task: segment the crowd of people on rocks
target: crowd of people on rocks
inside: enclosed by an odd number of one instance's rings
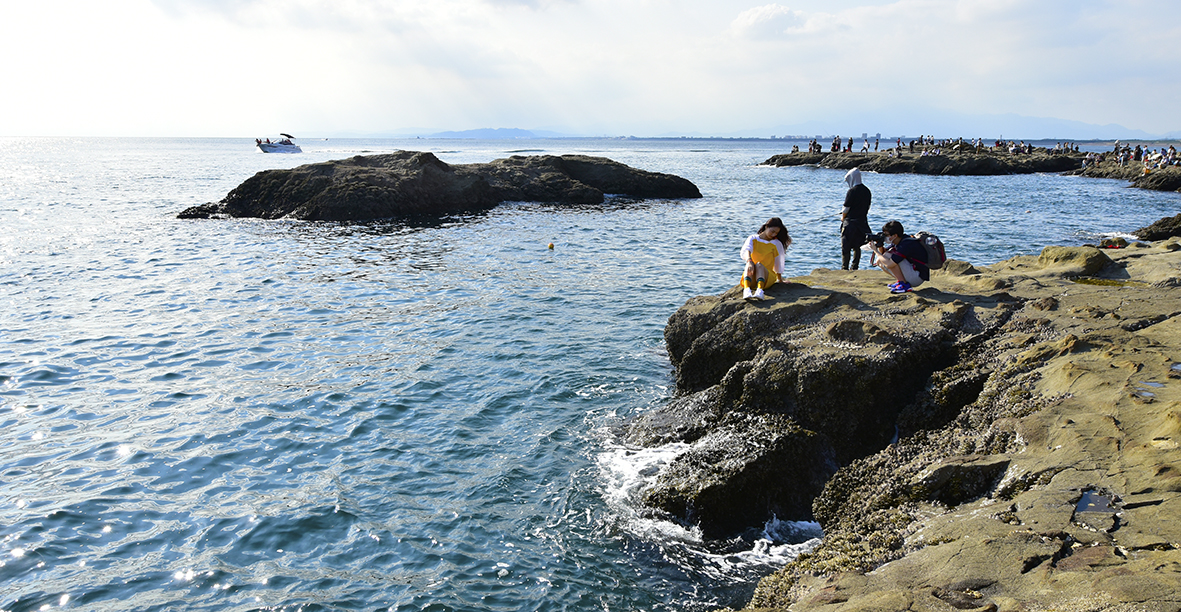
[[[963,138],[949,139],[938,139],[929,135],[922,135],[918,138],[905,143],[900,136],[896,139],[895,146],[886,150],[888,158],[902,157],[904,152],[926,156],[941,155],[947,150],[952,152],[999,153],[1013,156],[1033,154],[1036,150],[1042,150],[1051,155],[1081,154],[1079,143],[1066,141],[1058,142],[1053,147],[1037,148],[1032,142],[997,139],[990,144],[979,138],[968,140]],[[1105,161],[1114,161],[1121,166],[1138,163],[1143,165],[1145,172],[1168,167],[1181,166],[1181,160],[1174,145],[1154,150],[1149,146],[1122,144],[1117,140],[1113,151],[1102,153],[1087,153],[1082,159],[1082,167],[1086,168]],[[833,137],[829,147],[830,152],[853,152],[854,143],[852,136],[845,139],[838,135]],[[807,153],[819,154],[824,152],[824,146],[815,138],[807,144]],[[869,139],[865,138],[860,149],[863,154],[871,151]],[[879,150],[880,140],[875,138],[871,148],[875,153]],[[792,150],[794,154],[802,151],[797,144]]]
[[[1134,148],[1126,143],[1121,144],[1117,139],[1113,151],[1104,153],[1088,153],[1083,160],[1083,168],[1096,165],[1105,161],[1112,161],[1121,167],[1125,167],[1131,164],[1142,164],[1145,173],[1169,167],[1181,166],[1181,161],[1174,144],[1167,147],[1161,147],[1155,151],[1150,147],[1137,144]]]

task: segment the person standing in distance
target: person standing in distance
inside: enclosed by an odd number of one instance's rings
[[[840,230],[842,249],[842,270],[858,270],[861,256],[861,247],[865,242],[866,235],[871,233],[867,218],[868,212],[871,205],[871,192],[862,182],[861,174],[858,168],[853,168],[846,174],[844,179],[848,186],[841,218]]]

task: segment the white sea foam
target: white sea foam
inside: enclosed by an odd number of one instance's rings
[[[1139,236],[1125,232],[1113,231],[1115,232],[1101,232],[1097,234],[1099,240],[1122,238],[1129,241],[1134,241],[1139,240]]]
[[[823,534],[818,522],[785,521],[773,518],[765,524],[761,533],[746,549],[721,553],[711,551],[698,528],[685,526],[675,522],[649,516],[642,511],[639,499],[644,489],[654,483],[661,468],[691,447],[683,443],[672,443],[652,448],[638,448],[609,443],[597,459],[604,482],[604,498],[620,522],[620,528],[633,536],[665,548],[665,554],[673,557],[688,556],[694,559],[693,565],[700,571],[714,578],[727,581],[746,578],[746,571],[757,566],[782,566],[818,545]]]
[[[673,443],[662,446],[649,448],[638,448],[619,445],[610,446],[597,458],[606,480],[606,492],[609,503],[622,503],[639,494],[642,489],[654,481],[658,470],[691,446],[684,443]]]

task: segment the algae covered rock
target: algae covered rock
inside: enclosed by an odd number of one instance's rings
[[[953,457],[945,459],[928,467],[911,481],[911,496],[950,505],[956,505],[979,498],[992,490],[1000,477],[1008,467],[1010,460],[1003,455],[985,456]]]

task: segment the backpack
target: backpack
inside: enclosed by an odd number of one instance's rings
[[[944,263],[947,259],[944,246],[939,237],[929,232],[921,231],[914,235],[914,238],[920,242],[926,250],[927,254],[927,267],[932,270],[942,268]]]

